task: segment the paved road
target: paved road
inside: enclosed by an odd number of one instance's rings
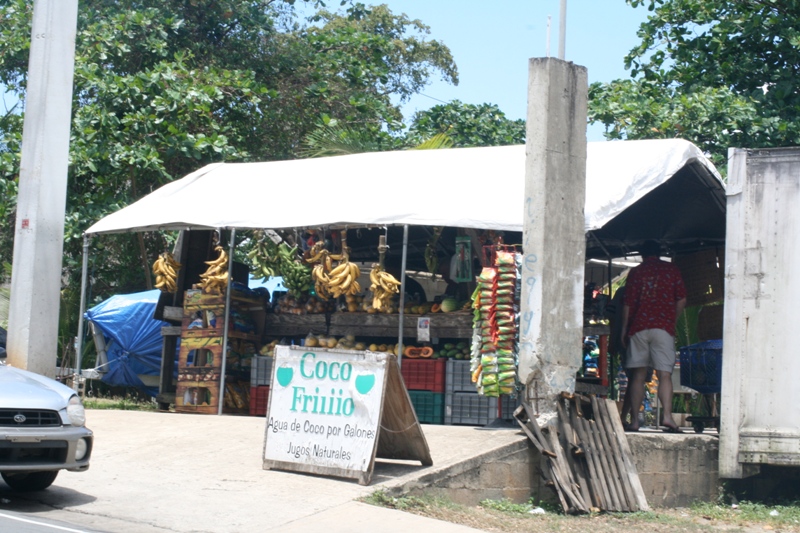
[[[92,530],[62,522],[50,520],[45,518],[32,517],[19,513],[7,511],[5,512],[0,512],[0,531],[4,532],[25,533],[92,533]]]
[[[423,426],[435,466],[426,468],[414,463],[377,463],[372,485],[365,488],[352,481],[284,472],[263,470],[261,462],[265,425],[265,418],[92,410],[87,412],[88,425],[95,433],[95,448],[90,469],[82,473],[62,472],[50,489],[37,493],[15,494],[0,480],[0,513],[20,515],[31,520],[46,519],[75,525],[75,529],[122,533],[285,531],[289,532],[320,531],[324,525],[325,533],[372,531],[378,526],[383,533],[404,532],[418,528],[455,533],[475,530],[353,501],[381,487],[408,482],[449,464],[455,464],[488,449],[523,438],[515,432],[489,432],[454,426]]]

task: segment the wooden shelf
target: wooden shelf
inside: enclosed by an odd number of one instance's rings
[[[398,337],[399,314],[379,314],[338,312],[329,315],[319,314],[298,315],[284,314],[270,314],[265,317],[265,334],[269,336],[304,336],[310,332],[340,336],[348,334],[354,334],[360,337]],[[446,338],[470,338],[472,334],[472,313],[438,313],[427,315],[404,315],[403,337],[416,338],[418,317],[423,316],[430,318],[431,337]]]

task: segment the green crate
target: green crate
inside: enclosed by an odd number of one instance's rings
[[[408,391],[412,403],[420,423],[440,424],[444,424],[444,393],[436,393],[428,391]]]

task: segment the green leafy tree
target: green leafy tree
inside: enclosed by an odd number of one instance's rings
[[[725,165],[728,146],[761,147],[797,145],[800,141],[800,94],[795,81],[800,65],[800,3],[772,0],[627,0],[632,7],[646,6],[652,13],[638,31],[642,42],[624,58],[632,79],[592,85],[590,89],[590,121],[604,124],[609,139],[629,139],[679,137],[693,141],[710,154],[717,165]]]
[[[457,70],[447,47],[427,38],[427,26],[381,6],[371,8],[351,3],[341,14],[322,9],[306,24],[293,9],[294,0],[82,0],[79,7],[64,256],[66,291],[76,291],[81,268],[82,234],[96,220],[129,204],[160,186],[212,162],[293,159],[301,140],[326,117],[336,117],[342,124],[387,131],[398,127],[403,116],[390,97],[396,93],[403,99],[420,90],[436,72],[456,84]],[[145,289],[154,255],[171,245],[172,234],[107,235],[92,242],[92,299],[102,299],[114,293]],[[0,83],[20,102],[24,104],[33,2],[26,0],[1,0],[0,13]],[[0,263],[11,263],[22,125],[19,108],[0,115]],[[306,1],[306,5],[324,9],[324,2]]]
[[[480,105],[468,104],[455,100],[446,104],[438,105],[414,115],[406,141],[410,144],[417,144],[439,133],[444,133],[452,140],[455,147],[496,146],[518,144],[523,144],[525,140],[525,120],[509,120],[497,105],[485,103]]]
[[[163,0],[84,0],[79,9],[65,255],[68,275],[79,271],[81,234],[91,223],[145,195],[160,186],[210,162],[283,159],[294,157],[300,140],[326,116],[335,116],[343,125],[368,125],[376,130],[397,127],[401,118],[399,108],[391,103],[393,93],[405,98],[422,88],[436,71],[449,81],[457,83],[457,71],[447,47],[425,37],[428,30],[421,22],[392,14],[386,6],[369,8],[357,3],[340,14],[321,9],[309,24],[302,24],[289,1]],[[162,235],[104,237],[95,268],[96,288],[102,295],[144,287],[149,258],[169,244]],[[25,0],[8,0],[0,5],[0,15],[4,22],[0,31],[0,82],[24,102],[32,5]],[[0,178],[3,237],[0,260],[10,261],[22,117],[12,112],[0,120]]]

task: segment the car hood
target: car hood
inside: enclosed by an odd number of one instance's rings
[[[0,408],[43,409],[49,409],[58,411],[66,407],[70,398],[76,393],[67,386],[47,377],[0,363]]]

